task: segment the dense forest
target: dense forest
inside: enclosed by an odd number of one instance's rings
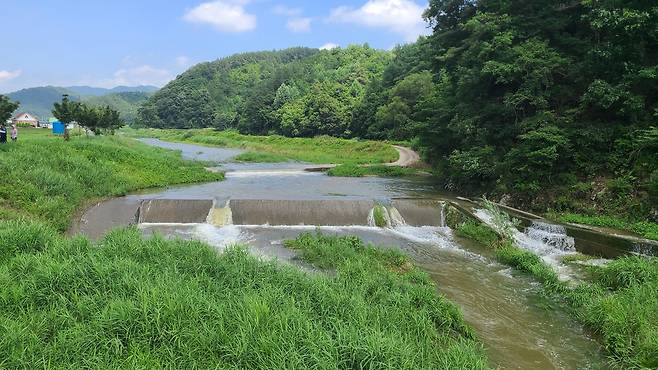
[[[462,193],[489,194],[509,199],[511,203],[542,210],[614,213],[631,218],[658,218],[658,6],[653,2],[634,0],[530,1],[516,0],[431,0],[425,16],[433,34],[385,53],[362,45],[326,51],[299,48],[281,51],[243,54],[195,66],[153,96],[138,113],[139,125],[162,128],[233,128],[245,133],[302,136],[326,135],[412,141],[434,168],[447,189]]]

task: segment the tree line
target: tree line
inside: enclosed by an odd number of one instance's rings
[[[99,107],[90,105],[80,102],[70,100],[68,95],[64,95],[61,102],[55,103],[52,112],[53,116],[66,125],[74,121],[97,135],[104,133],[113,135],[116,130],[125,124],[121,118],[120,113],[109,106],[103,106]]]
[[[213,127],[219,129],[237,129],[244,133],[301,136],[329,135],[359,138],[411,140],[433,166],[446,188],[462,193],[491,193],[510,196],[515,203],[546,210],[598,212],[611,209],[629,216],[658,218],[658,36],[658,6],[653,2],[634,0],[534,1],[512,0],[431,0],[424,16],[433,34],[388,52],[375,50],[365,45],[325,51],[302,49],[242,54],[196,66],[158,92],[139,110],[138,124],[162,128]]]

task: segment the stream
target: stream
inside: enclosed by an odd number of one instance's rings
[[[145,235],[157,233],[167,236],[202,240],[219,249],[238,243],[248,244],[254,254],[266,259],[276,259],[284,263],[298,264],[294,252],[283,247],[283,240],[294,238],[302,232],[317,232],[340,235],[356,235],[368,242],[403,251],[436,282],[438,291],[460,307],[467,322],[474,328],[485,347],[492,366],[507,369],[605,369],[605,359],[597,342],[562,309],[550,306],[550,302],[541,293],[541,286],[528,277],[496,262],[490,251],[470,241],[456,237],[446,226],[410,226],[402,222],[391,223],[390,227],[380,228],[367,225],[341,225],[338,219],[331,226],[275,225],[234,225],[230,223],[144,223],[139,225]],[[98,238],[111,228],[120,226],[142,200],[213,200],[216,209],[230,202],[265,201],[294,201],[301,213],[313,215],[318,204],[326,204],[328,208],[341,201],[374,201],[388,204],[398,198],[452,198],[438,190],[427,177],[393,179],[372,177],[360,178],[334,178],[322,173],[303,171],[317,166],[303,163],[253,164],[233,163],[229,160],[241,151],[165,142],[154,139],[141,139],[145,144],[181,151],[185,158],[215,162],[226,172],[226,180],[222,182],[176,187],[109,200],[89,209],[71,231]]]

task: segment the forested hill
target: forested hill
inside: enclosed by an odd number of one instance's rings
[[[350,136],[351,114],[364,96],[365,87],[371,82],[379,78],[392,57],[391,53],[377,50],[364,46],[352,46],[345,49],[326,51],[304,48],[296,48],[279,51],[238,54],[215,62],[199,64],[183,74],[158,92],[140,111],[140,121],[144,126],[166,128],[197,128],[201,127],[238,128],[243,132],[262,134],[274,132],[292,136],[313,136],[319,134],[327,134],[337,136]]]
[[[510,194],[517,203],[560,211],[576,210],[586,212],[614,210],[629,216],[658,218],[658,6],[656,2],[633,0],[562,1],[534,0],[431,0],[425,15],[433,35],[387,53],[360,46],[326,51],[300,49],[239,55],[194,67],[155,95],[142,109],[139,122],[150,127],[199,127],[236,128],[245,133],[276,133],[293,136],[332,135],[350,137],[413,139],[448,187],[460,192]]]

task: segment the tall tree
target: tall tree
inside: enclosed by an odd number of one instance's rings
[[[3,95],[0,95],[0,123],[4,124],[8,120],[12,117],[13,112],[18,108],[20,104],[12,101],[7,97]]]

